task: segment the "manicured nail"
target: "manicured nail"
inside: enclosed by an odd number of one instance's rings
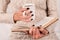
[[[49,34],[49,33],[50,32],[46,33]]]
[[[35,16],[33,14],[30,16]]]
[[[27,31],[27,34],[29,34],[29,31]]]
[[[26,9],[29,10],[29,8]]]
[[[29,12],[32,13],[32,11]]]
[[[31,25],[34,26],[36,25]]]
[[[40,29],[40,27],[36,27],[39,29]]]
[[[41,31],[39,32],[42,34],[43,34]]]
[[[33,20],[32,18],[31,21]]]

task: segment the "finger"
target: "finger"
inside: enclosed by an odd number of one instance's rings
[[[29,19],[31,18],[31,14],[30,16],[20,16],[18,15],[20,19],[23,19],[21,20],[25,19],[24,20]]]
[[[39,38],[43,37],[45,35],[43,34],[42,33],[39,29],[40,28],[37,28],[36,35],[36,39]]]
[[[33,27],[31,27],[29,31],[29,34],[32,35],[33,29]]]
[[[45,35],[49,34],[49,31],[45,29],[44,28],[43,32]]]
[[[40,38],[46,35],[40,34],[39,37]]]
[[[29,22],[33,20],[32,18],[31,20],[31,16],[19,16],[19,19],[23,21]]]
[[[36,39],[39,38],[40,33],[38,29],[36,29]]]
[[[26,10],[28,11],[24,11],[26,12],[25,15],[27,15],[27,16],[31,14],[33,12],[29,10]]]
[[[22,17],[25,19],[28,19],[32,17],[31,14],[27,16]]]
[[[29,22],[31,21],[31,19],[23,19],[22,16],[20,19],[22,20],[20,21]]]
[[[47,30],[44,29],[43,28],[40,28],[40,29],[38,28],[38,29],[40,33],[38,33],[38,31],[36,33],[40,35],[36,35],[36,38],[40,38],[44,36],[47,35],[48,32],[46,32]],[[44,31],[46,31],[44,32]],[[45,32],[46,32],[46,33]]]
[[[30,8],[23,8],[19,9],[16,13],[24,14],[23,13],[23,12],[28,10]]]
[[[32,21],[30,17],[29,19],[26,19],[23,21],[28,22]]]
[[[24,32],[27,34],[29,34],[29,30]]]
[[[29,10],[29,8],[21,8],[20,11],[23,12]]]
[[[36,38],[36,39],[39,38],[43,37],[44,35],[40,33],[39,29],[37,27]]]
[[[45,35],[49,34],[48,30],[44,29],[42,29],[44,30],[40,29],[40,32]]]
[[[34,39],[36,36],[36,31],[37,31],[35,27],[34,26],[33,32],[34,33],[32,34]]]
[[[29,22],[32,20],[28,19],[26,20],[24,20],[22,21]]]

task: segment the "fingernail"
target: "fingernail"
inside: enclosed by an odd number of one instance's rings
[[[41,30],[40,33],[42,34]]]
[[[32,18],[31,21],[33,20]]]
[[[40,29],[40,27],[36,27],[39,29]]]
[[[29,12],[32,13],[32,11]]]
[[[29,8],[26,9],[29,10]]]
[[[33,14],[30,16],[35,16]]]
[[[46,33],[49,34],[49,33],[50,32]]]
[[[34,26],[36,25],[31,25]]]
[[[27,34],[29,34],[29,31],[27,31]]]

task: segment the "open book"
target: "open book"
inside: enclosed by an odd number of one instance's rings
[[[58,20],[58,18],[54,17],[47,17],[38,22],[34,24],[35,26],[36,27],[41,25],[43,27],[41,28],[46,28],[47,27]],[[30,30],[28,29],[12,29],[13,32],[17,32],[26,30]]]

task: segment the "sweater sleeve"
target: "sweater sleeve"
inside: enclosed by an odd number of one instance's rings
[[[0,23],[14,23],[13,18],[13,14],[6,13],[6,10],[8,5],[10,1],[11,0],[0,0]]]

